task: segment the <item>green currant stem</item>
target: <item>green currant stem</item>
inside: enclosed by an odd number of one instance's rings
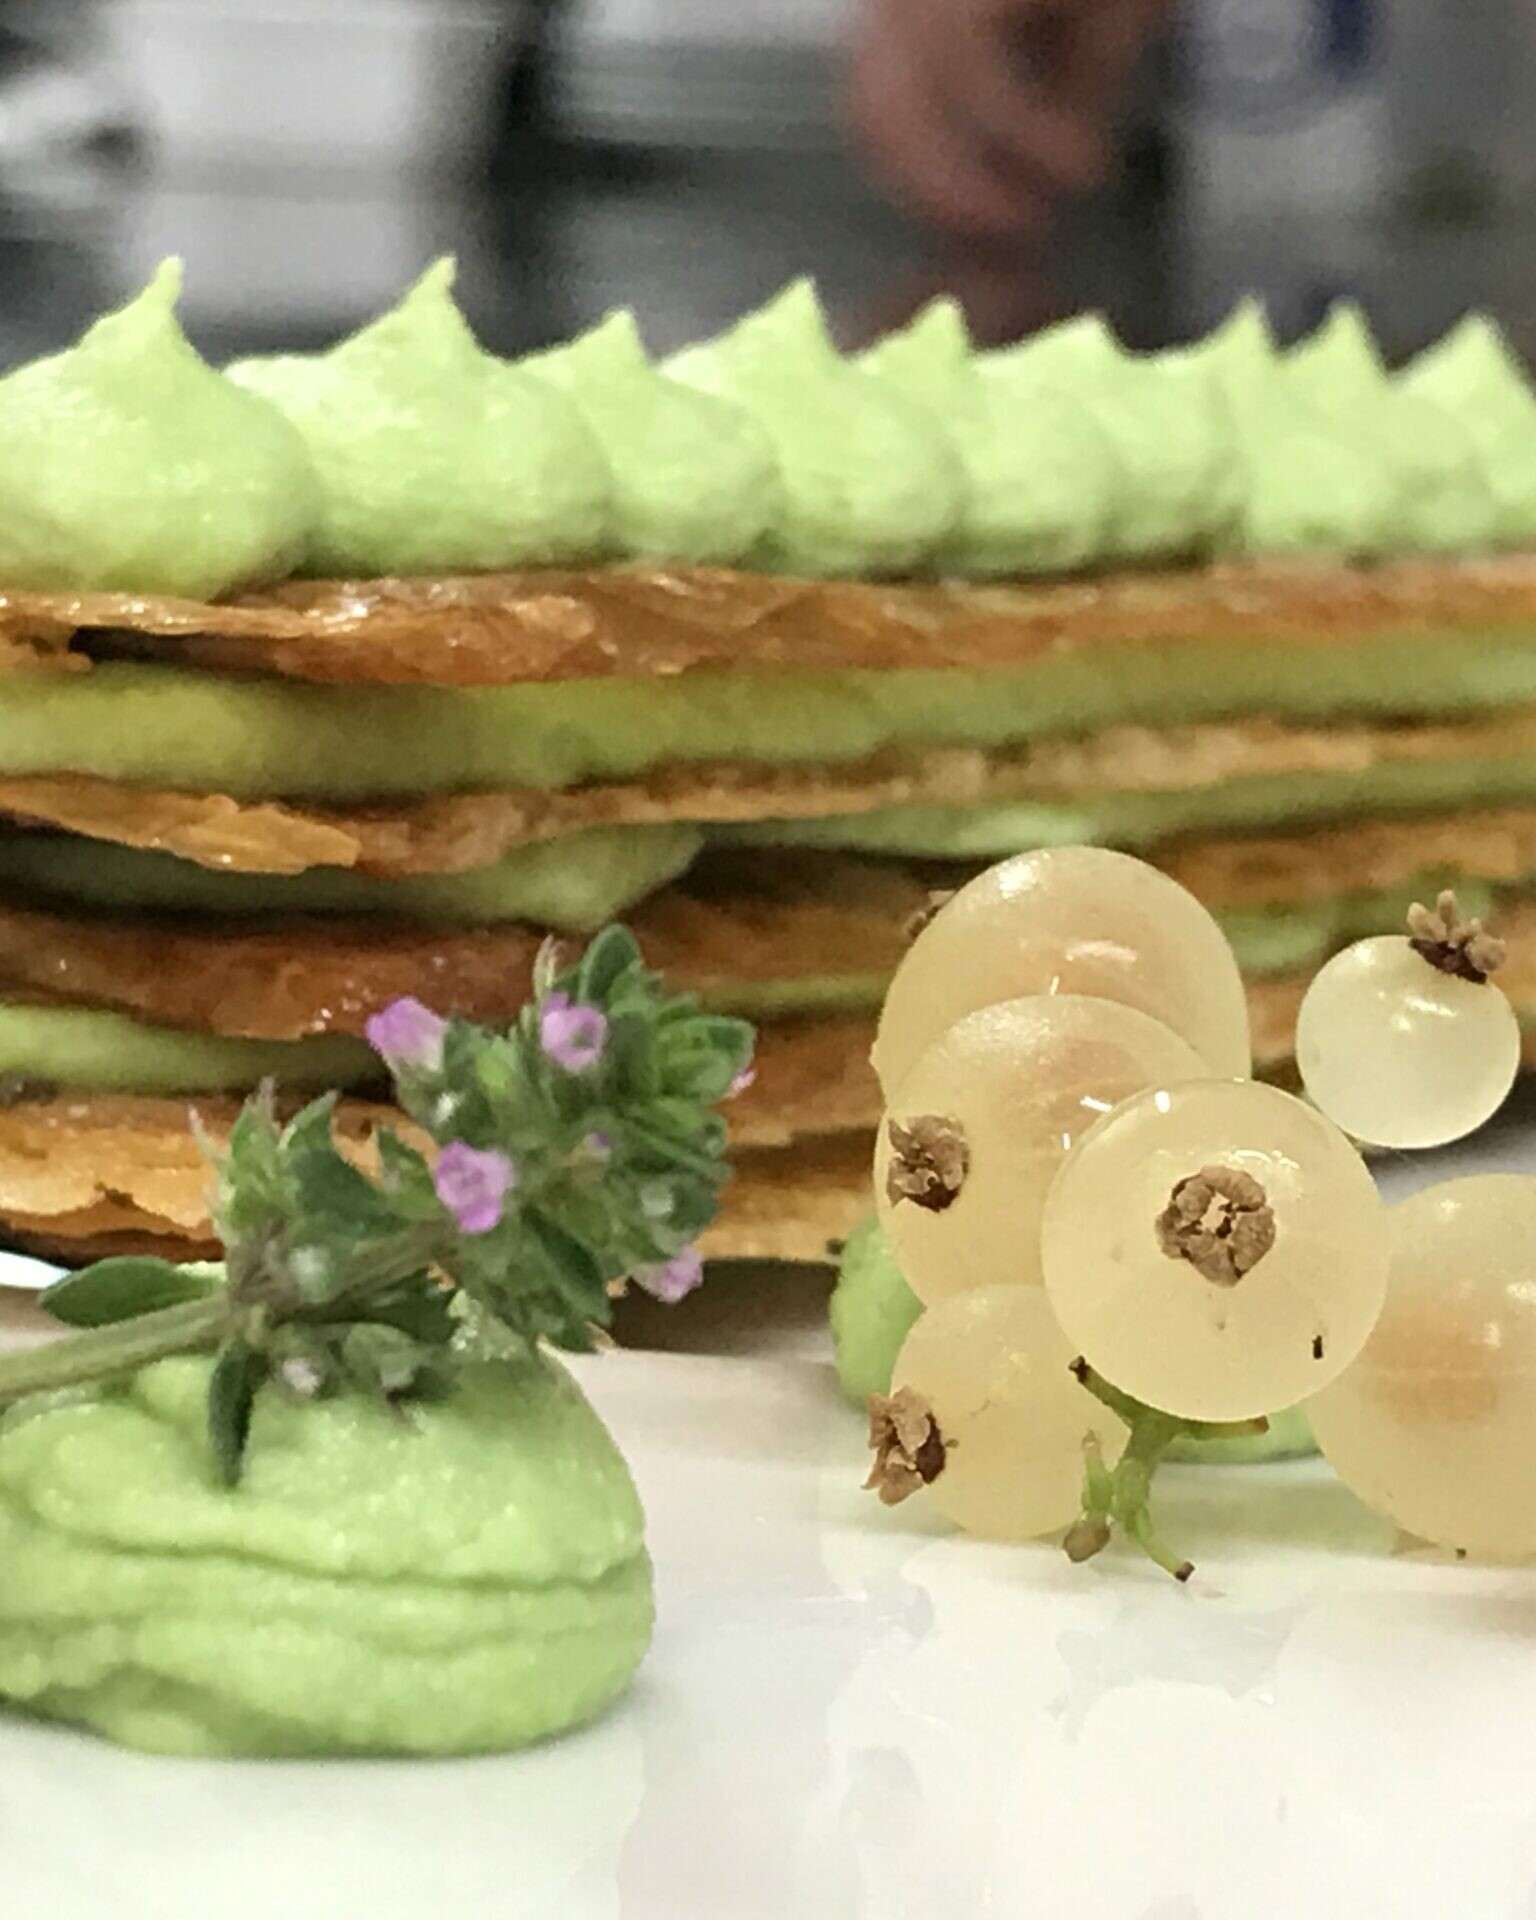
[[[1126,1425],[1130,1436],[1115,1468],[1107,1467],[1097,1437],[1090,1434],[1084,1442],[1085,1467],[1081,1517],[1069,1531],[1063,1544],[1068,1557],[1078,1562],[1090,1558],[1107,1544],[1115,1524],[1157,1565],[1181,1583],[1193,1573],[1193,1564],[1164,1546],[1153,1525],[1150,1500],[1153,1477],[1168,1447],[1179,1437],[1209,1439],[1256,1436],[1269,1430],[1265,1416],[1237,1422],[1204,1422],[1185,1419],[1148,1406],[1104,1380],[1082,1357],[1072,1363],[1071,1371],[1081,1384]]]
[[[0,1357],[0,1406],[34,1393],[86,1385],[116,1378],[163,1358],[180,1353],[203,1351],[216,1347],[231,1323],[230,1300],[222,1289],[207,1299],[184,1303],[114,1325],[71,1334],[42,1346]]]

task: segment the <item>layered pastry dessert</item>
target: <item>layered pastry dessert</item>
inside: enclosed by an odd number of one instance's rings
[[[976,353],[945,302],[855,361],[835,352],[810,287],[795,286],[721,337],[655,366],[622,313],[569,346],[510,365],[484,351],[459,313],[443,263],[386,315],[329,352],[209,368],[178,331],[174,266],[70,350],[0,380],[0,425],[10,450],[0,528],[0,1223],[14,1242],[74,1259],[114,1249],[208,1250],[207,1174],[184,1125],[189,1104],[216,1137],[252,1084],[347,1087],[341,1126],[362,1144],[384,1112],[363,1025],[402,994],[478,1020],[505,1020],[524,1001],[539,944],[622,917],[671,984],[760,1024],[756,1079],[732,1109],[737,1174],[708,1251],[815,1259],[862,1214],[879,1096],[867,1061],[875,1012],[915,914],[984,863],[1029,846],[1090,842],[1136,849],[1216,910],[1246,969],[1261,1067],[1284,1072],[1301,985],[1325,954],[1443,884],[1518,932],[1536,872],[1536,396],[1496,329],[1474,317],[1402,373],[1389,373],[1354,309],[1282,352],[1255,307],[1186,350],[1137,358],[1091,317],[1002,352]],[[1536,1012],[1536,978],[1504,977],[1516,1006]]]

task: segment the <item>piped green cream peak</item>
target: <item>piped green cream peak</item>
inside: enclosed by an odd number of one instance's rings
[[[1119,560],[1205,554],[1236,518],[1240,505],[1231,456],[1232,433],[1227,409],[1213,383],[1171,360],[1132,355],[1100,315],[1089,315],[1053,327],[1018,346],[982,357],[997,411],[1013,421],[1041,390],[1049,390],[1088,414],[1108,448],[1105,535],[1098,557]]]
[[[614,544],[625,557],[696,564],[730,564],[752,551],[777,519],[781,502],[780,472],[767,434],[751,413],[727,400],[664,376],[648,358],[632,313],[621,310],[567,346],[525,359],[520,366],[565,393],[575,404],[605,452],[612,472]]]
[[[750,558],[768,569],[811,576],[890,575],[921,569],[938,555],[961,516],[961,466],[948,437],[920,403],[845,359],[833,345],[814,288],[803,280],[714,340],[686,350],[665,365],[671,377],[740,405],[759,422],[774,449],[783,482],[782,511]]]
[[[1373,449],[1362,446],[1352,420],[1333,409],[1314,405],[1286,379],[1281,357],[1262,307],[1248,299],[1207,339],[1163,357],[1190,378],[1210,378],[1228,408],[1235,438],[1234,453],[1242,484],[1242,510],[1228,545],[1239,553],[1377,555],[1390,549],[1396,527],[1396,484]]]
[[[1398,377],[1402,391],[1453,416],[1470,438],[1495,504],[1492,543],[1524,547],[1536,540],[1536,395],[1522,366],[1498,326],[1485,316],[1471,315],[1417,359]]]
[[[1011,378],[1005,355],[975,357],[959,306],[944,298],[927,306],[906,329],[885,339],[863,357],[862,365],[892,391],[925,408],[940,430],[951,437],[960,461],[963,483],[958,521],[935,555],[941,569],[971,576],[1004,576],[1082,567],[1104,548],[1114,476],[1110,447],[1079,404],[1037,382]]]
[[[0,577],[8,587],[53,591],[111,589],[206,598],[289,574],[301,554],[317,506],[318,486],[304,443],[274,406],[232,384],[204,362],[184,336],[175,314],[182,281],[179,261],[166,261],[139,297],[95,323],[74,348],[23,366],[0,382],[0,437],[6,448],[5,479],[0,480]]]
[[[1283,358],[1284,392],[1339,424],[1375,462],[1392,491],[1392,509],[1386,525],[1386,545],[1393,551],[1462,552],[1488,547],[1497,540],[1499,513],[1496,497],[1473,436],[1451,410],[1419,391],[1391,379],[1362,311],[1352,303],[1339,303],[1316,332]]]
[[[275,403],[303,436],[320,477],[323,499],[306,558],[307,570],[322,574],[424,574],[487,570],[599,556],[608,546],[610,481],[606,460],[576,407],[563,393],[483,350],[453,298],[454,263],[446,258],[429,269],[395,308],[324,354],[246,360],[228,369],[230,379]]]

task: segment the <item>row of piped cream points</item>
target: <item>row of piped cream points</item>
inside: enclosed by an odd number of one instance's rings
[[[1096,315],[1063,324],[1005,351],[975,352],[954,303],[940,301],[855,360],[834,349],[813,287],[799,281],[720,337],[653,364],[630,314],[618,313],[572,344],[513,363],[484,352],[456,307],[450,260],[433,266],[391,311],[322,354],[244,360],[219,374],[196,355],[175,319],[181,268],[170,261],[135,302],[97,323],[76,347],[0,379],[0,424],[12,477],[0,513],[0,583],[42,589],[116,588],[207,597],[296,571],[324,575],[439,574],[561,562],[629,560],[730,565],[814,576],[1029,575],[1207,555],[1457,553],[1536,544],[1536,396],[1495,325],[1474,315],[1400,374],[1389,373],[1358,310],[1341,305],[1311,338],[1282,353],[1253,303],[1202,342],[1155,356],[1129,354]]]

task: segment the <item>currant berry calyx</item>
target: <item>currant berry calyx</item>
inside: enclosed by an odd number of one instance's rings
[[[897,1505],[938,1478],[946,1466],[950,1447],[926,1398],[911,1386],[903,1386],[890,1395],[873,1394],[868,1398],[869,1444],[875,1458],[863,1488],[876,1492],[884,1505]]]
[[[964,1131],[957,1119],[933,1114],[913,1116],[905,1122],[892,1118],[887,1121],[887,1135],[891,1150],[885,1181],[886,1196],[892,1207],[908,1202],[931,1213],[946,1211],[960,1195],[969,1170],[970,1152]]]
[[[1168,1258],[1186,1261],[1215,1286],[1234,1287],[1273,1247],[1276,1234],[1275,1217],[1263,1185],[1248,1172],[1214,1163],[1177,1182],[1155,1224],[1159,1246]]]
[[[1461,921],[1455,891],[1441,891],[1434,910],[1415,902],[1408,912],[1409,943],[1413,951],[1439,971],[1482,986],[1507,960],[1507,944],[1486,931],[1480,917]]]

